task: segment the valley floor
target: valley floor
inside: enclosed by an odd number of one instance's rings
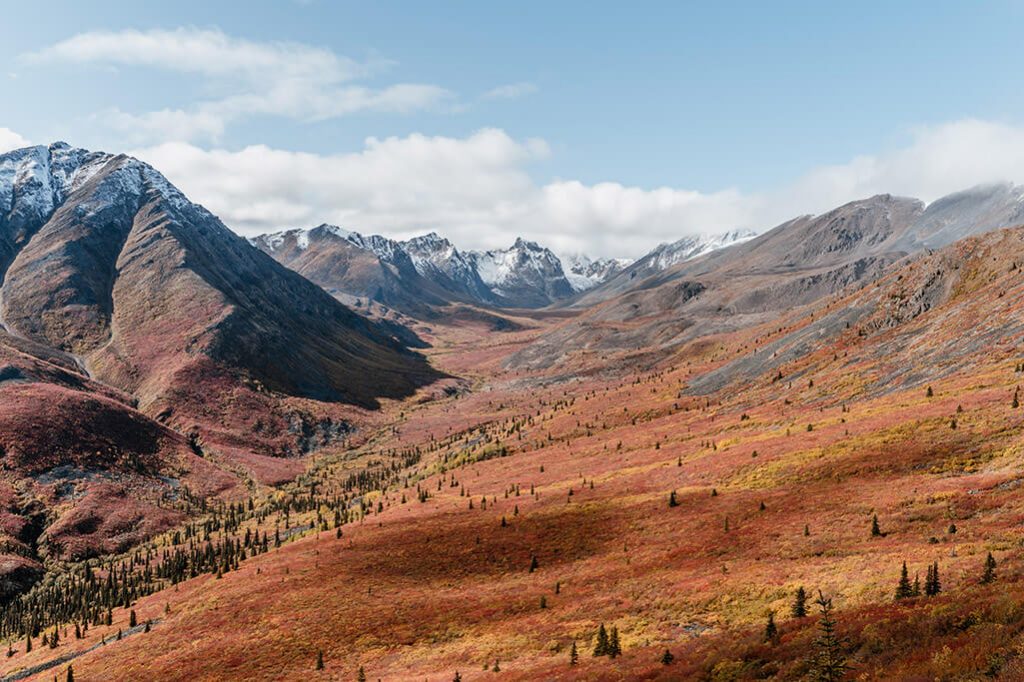
[[[884,392],[871,391],[849,363],[810,354],[773,376],[705,397],[687,392],[689,382],[735,357],[763,329],[686,348],[658,367],[557,376],[503,369],[503,360],[537,333],[536,329],[499,334],[461,327],[436,331],[431,360],[444,371],[467,378],[469,390],[443,399],[388,404],[384,428],[355,451],[325,451],[309,459],[307,474],[270,496],[313,499],[308,511],[248,517],[232,537],[251,531],[284,534],[280,547],[249,557],[232,570],[194,577],[113,611],[111,624],[90,628],[80,640],[64,626],[57,648],[15,641],[0,670],[6,680],[58,659],[61,663],[24,679],[63,679],[69,663],[77,680],[220,680],[225,679],[336,680],[565,680],[797,679],[814,674],[821,620],[813,601],[819,592],[833,601],[838,641],[833,651],[849,666],[848,679],[1024,679],[1024,589],[1021,555],[1024,411],[1012,404],[1019,362],[1009,352],[988,354],[986,364],[933,382]],[[378,470],[400,460],[383,491],[359,483],[358,517],[336,527],[326,506],[359,471]],[[904,561],[911,581],[937,562],[941,583],[939,595],[893,599]],[[593,655],[601,626],[617,633],[622,656]],[[809,594],[805,618],[790,614],[799,587]],[[987,554],[996,560],[995,580],[981,583]],[[128,636],[130,611],[151,628]],[[158,553],[170,540],[162,535],[151,543]],[[778,633],[764,637],[770,613]]]

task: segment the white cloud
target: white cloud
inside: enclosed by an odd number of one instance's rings
[[[308,121],[324,120],[362,111],[395,112],[402,113],[438,106],[452,96],[448,90],[432,84],[398,83],[376,89],[355,83],[380,73],[390,64],[380,59],[361,63],[327,49],[289,42],[257,42],[231,37],[216,29],[179,28],[174,30],[149,30],[101,31],[82,33],[23,57],[29,63],[61,62],[143,67],[195,75],[204,79],[205,88],[217,95],[188,107],[133,114],[114,109],[96,117],[137,140],[148,139],[159,141],[175,140],[218,139],[228,124],[244,117],[263,114]]]
[[[169,143],[136,151],[135,155],[157,167],[194,200],[204,204],[237,231],[248,235],[291,227],[308,227],[326,221],[364,232],[406,238],[436,229],[464,248],[491,248],[508,245],[517,236],[535,240],[562,252],[583,251],[600,255],[639,255],[660,241],[673,240],[702,226],[717,227],[749,222],[746,200],[733,190],[710,194],[667,188],[648,190],[609,182],[590,186],[574,181],[557,181],[540,187],[529,177],[528,164],[550,154],[547,144],[539,140],[516,141],[501,130],[485,129],[463,139],[414,135],[404,138],[368,139],[361,152],[335,155],[304,154],[255,145],[238,151],[204,150],[189,143]]]
[[[904,147],[880,154],[859,156],[846,163],[813,170],[787,190],[772,199],[782,210],[802,202],[804,212],[819,212],[853,199],[884,193],[916,197],[928,202],[947,194],[980,184],[1007,181],[1024,183],[1024,127],[975,119],[965,119],[939,125],[923,126],[911,131],[911,142]]]
[[[494,88],[484,93],[481,97],[484,99],[514,99],[535,93],[538,89],[535,84],[527,82],[519,82],[521,83],[507,84]]]
[[[0,153],[29,146],[29,141],[20,135],[7,128],[0,127]]]
[[[855,199],[886,192],[930,199],[980,183],[1009,180],[1024,184],[1024,128],[972,119],[913,130],[908,145],[882,154],[857,157],[844,164],[818,168],[775,191],[747,194],[731,189],[708,193],[667,187],[648,189],[607,182],[590,185],[568,179],[538,185],[528,173],[530,163],[551,153],[541,140],[515,140],[501,130],[485,129],[465,138],[411,136],[402,138],[368,139],[360,152],[332,155],[309,154],[254,146],[238,151],[206,150],[184,142],[141,149],[135,154],[153,164],[190,196],[220,215],[229,226],[245,234],[331,222],[356,230],[404,238],[435,229],[463,248],[491,248],[509,244],[517,235],[533,239],[563,253],[583,252],[596,256],[637,257],[659,243],[698,233],[715,233],[739,227],[763,230],[802,213],[817,213]]]

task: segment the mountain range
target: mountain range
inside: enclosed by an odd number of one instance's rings
[[[249,242],[335,295],[367,299],[389,306],[415,317],[431,319],[437,315],[435,308],[453,303],[464,303],[501,308],[541,308],[568,300],[615,277],[629,265],[628,259],[593,259],[581,253],[562,260],[549,249],[518,237],[509,248],[484,251],[461,251],[447,239],[431,233],[401,242],[377,235],[367,236],[326,224],[307,230],[295,229],[252,237]],[[651,272],[750,237],[753,233],[733,232],[728,234],[686,238],[672,245],[663,245],[643,259]]]

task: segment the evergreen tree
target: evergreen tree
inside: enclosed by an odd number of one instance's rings
[[[926,596],[933,596],[938,595],[941,591],[941,585],[939,575],[938,563],[936,562],[929,566],[928,575],[926,576],[925,591]]]
[[[904,561],[902,565],[901,574],[895,594],[897,600],[909,598],[914,594],[909,579],[906,562]]]
[[[609,643],[608,634],[603,623],[601,623],[599,627],[596,644],[593,652],[593,656],[603,656],[609,654]]]
[[[137,616],[135,611],[131,609],[129,617],[129,627],[134,628],[137,624]]]
[[[453,679],[453,682],[462,682],[462,679],[460,674],[457,670]]]
[[[29,634],[30,635],[26,635],[26,653],[28,653],[32,651],[32,644],[31,635]]]
[[[570,665],[575,667],[578,663],[578,651],[577,644],[575,640],[573,640],[570,652]]]
[[[66,682],[74,682],[74,678],[73,669],[71,665],[69,665],[66,672],[66,679],[65,677]]]
[[[324,670],[324,665],[323,654],[322,650],[318,650],[315,668],[317,670]]]
[[[809,662],[813,680],[820,682],[839,682],[849,668],[842,650],[844,642],[835,632],[836,622],[832,614],[832,600],[827,600],[819,590],[819,597],[815,602],[819,607],[821,615],[818,625],[819,632],[814,642],[814,652]]]
[[[366,682],[367,678],[363,666],[360,666],[358,670],[357,677],[357,682]]]
[[[529,572],[531,573],[539,568],[539,563],[536,556],[534,554],[531,559],[531,563],[530,565]]]
[[[792,616],[795,618],[801,618],[806,617],[807,613],[806,603],[807,599],[806,593],[803,587],[799,586],[796,592],[792,609]]]
[[[769,610],[765,629],[763,635],[763,642],[775,644],[778,640],[778,629],[774,617],[774,612]]]
[[[660,660],[663,665],[668,666],[672,664],[674,660],[674,656],[669,649],[666,649],[662,656]]]
[[[871,534],[874,538],[882,535],[878,521],[877,515],[873,515],[872,520],[871,530]]]
[[[494,664],[492,668],[492,672],[500,672],[500,667],[498,659],[495,659],[495,660]]]
[[[611,658],[615,658],[622,654],[617,626],[613,626],[611,629],[611,633],[609,641],[608,654]]]
[[[996,562],[991,552],[989,552],[985,561],[983,575],[981,580],[982,584],[988,584],[994,581],[996,576],[995,575]]]
[[[676,491],[674,490],[670,492],[669,501],[669,507],[677,507],[679,504],[676,497]]]

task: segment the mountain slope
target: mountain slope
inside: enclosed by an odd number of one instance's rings
[[[282,421],[279,396],[373,407],[381,397],[400,398],[438,376],[420,356],[410,353],[381,328],[348,310],[318,287],[249,245],[204,209],[191,203],[151,167],[128,157],[86,153],[60,144],[0,157],[0,168],[9,169],[0,196],[10,197],[0,229],[18,250],[4,276],[1,311],[8,327],[16,333],[79,357],[95,378],[134,395],[144,411],[180,429],[211,433],[239,432],[246,443],[280,449],[291,439],[288,420]],[[312,417],[288,407],[299,421]]]
[[[488,359],[479,364],[487,390],[423,409],[401,432],[384,435],[367,457],[395,447],[422,447],[428,455],[414,464],[415,486],[399,472],[381,491],[369,523],[353,520],[338,531],[317,526],[280,549],[254,557],[220,579],[206,574],[133,605],[142,618],[163,618],[151,632],[111,646],[93,646],[106,631],[61,646],[87,652],[75,661],[75,673],[129,675],[145,664],[175,680],[218,676],[307,680],[316,661],[323,661],[326,675],[345,679],[358,671],[383,679],[451,678],[484,662],[513,680],[805,678],[821,632],[815,615],[790,614],[798,589],[832,598],[843,654],[865,679],[1019,679],[1024,661],[1013,646],[1024,627],[1019,521],[1022,515],[1019,383],[1021,322],[1024,306],[1024,228],[983,234],[890,268],[878,281],[860,283],[762,324],[688,345],[651,371],[621,376],[497,371]],[[903,564],[914,574],[941,568],[941,592],[893,600]],[[319,502],[338,496],[348,469],[319,469]],[[602,625],[621,639],[622,656],[571,655],[594,650]],[[39,647],[30,654],[18,650],[4,672],[58,656]],[[318,507],[291,517],[297,526],[318,521]],[[996,576],[981,580],[988,555],[998,562]],[[777,627],[775,639],[763,636],[769,613]],[[128,620],[128,608],[115,610],[114,627]],[[250,523],[273,533],[274,518]],[[448,358],[473,364],[469,351]]]
[[[584,308],[604,300],[631,288],[637,283],[678,264],[721,249],[750,240],[756,236],[753,232],[746,230],[735,230],[723,234],[688,236],[671,243],[660,245],[632,263],[622,263],[620,267],[612,270],[592,287],[586,288],[589,293],[569,303],[575,307]]]
[[[661,354],[684,342],[707,335],[723,333],[765,322],[792,308],[809,304],[859,282],[871,281],[900,259],[946,243],[953,239],[992,230],[1024,218],[1019,189],[1001,185],[977,188],[943,198],[926,207],[920,200],[882,195],[847,204],[821,215],[798,217],[754,238],[681,263],[663,271],[652,272],[639,262],[602,286],[582,295],[572,305],[585,309],[578,318],[553,330],[510,360],[516,365],[539,367],[557,363],[576,353],[615,352]]]

